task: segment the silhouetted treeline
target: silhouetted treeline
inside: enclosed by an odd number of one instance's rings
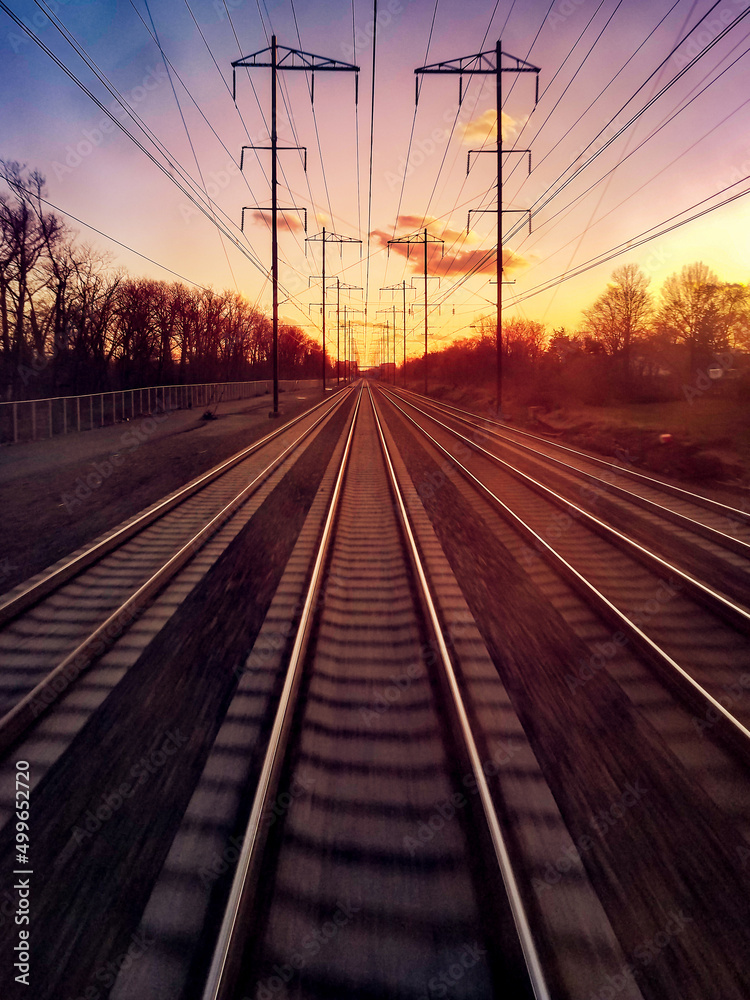
[[[0,399],[34,398],[164,384],[266,379],[271,377],[271,321],[236,292],[194,288],[181,283],[129,277],[122,269],[111,268],[109,256],[77,240],[62,219],[44,205],[44,177],[14,163],[0,161],[0,178],[7,186],[0,196]],[[297,327],[283,325],[279,333],[279,373],[281,378],[319,378],[322,373],[322,348]]]
[[[571,398],[596,405],[612,399],[640,402],[685,398],[691,400],[711,386],[750,397],[750,290],[745,284],[722,282],[704,263],[694,263],[667,278],[657,297],[649,291],[649,280],[635,263],[615,269],[604,292],[584,311],[581,327],[571,334],[563,328],[548,330],[540,323],[516,318],[503,322],[503,371],[520,402],[552,403]],[[496,368],[496,324],[485,318],[477,335],[453,342],[442,350],[430,352],[428,368],[431,381],[450,385],[467,385],[492,382]],[[407,379],[418,385],[423,376],[423,359],[407,362]]]

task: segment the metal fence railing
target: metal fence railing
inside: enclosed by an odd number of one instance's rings
[[[40,440],[61,434],[74,433],[115,424],[156,413],[196,407],[207,407],[218,402],[224,403],[259,396],[272,391],[272,380],[257,381],[161,386],[103,392],[76,396],[65,396],[42,399],[0,402],[0,445]],[[280,389],[288,391],[301,388],[311,388],[320,384],[320,380],[279,380]]]

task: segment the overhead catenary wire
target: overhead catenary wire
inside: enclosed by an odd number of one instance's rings
[[[630,127],[637,121],[701,59],[750,13],[750,6],[739,14],[735,19],[713,38],[654,95],[611,136],[560,184],[558,188],[548,197],[545,196],[558,181],[553,182],[541,197],[534,202],[531,209],[536,214],[545,207],[567,187],[604,152]],[[632,100],[674,54],[685,39],[682,39],[639,87],[634,94],[617,112],[584,149],[584,154],[616,119]],[[518,232],[521,226],[517,223],[508,234],[509,239]],[[714,4],[710,10],[714,9],[718,4]],[[560,176],[564,176],[565,170]]]
[[[164,264],[139,251],[109,234],[86,222],[72,213],[58,206],[39,194],[39,199],[52,209],[62,214],[97,234],[150,263],[168,272],[186,283],[205,291],[209,290],[206,286],[185,276]]]
[[[44,0],[33,0],[38,7],[45,6],[51,21],[63,37],[114,98],[116,102],[134,122],[148,140],[164,158],[171,169],[176,171],[187,185],[192,188],[192,193],[184,192],[196,204],[195,198],[201,199],[204,195],[199,185],[189,173],[171,153],[140,116],[125,100],[122,95],[69,31],[55,12],[51,10]],[[3,7],[39,46],[120,129],[134,141],[173,182],[178,183],[174,177],[142,144],[93,94],[91,90],[44,44],[32,30],[18,20],[3,2]],[[209,198],[204,204],[213,211],[212,205],[221,213],[230,225],[234,224],[232,219]],[[251,254],[255,253],[245,235],[245,241]],[[261,266],[257,258],[255,266]],[[209,219],[208,212],[201,209]]]
[[[211,204],[204,176],[186,120],[174,84],[170,70],[153,18],[149,5],[148,0],[144,0],[145,5],[156,43],[159,49],[170,84],[172,92],[200,179],[207,202]],[[239,288],[235,274],[231,264],[222,233],[218,230],[218,237],[236,290],[239,294]]]

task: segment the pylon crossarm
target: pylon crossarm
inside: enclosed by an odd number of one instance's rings
[[[502,209],[503,213],[507,213],[524,214],[528,213],[528,231],[530,235],[532,231],[532,209]]]
[[[528,173],[530,176],[531,170],[531,149],[503,149],[502,152],[503,156],[514,153],[528,154]],[[476,155],[484,153],[490,153],[496,156],[498,152],[493,148],[489,149],[469,150],[467,157],[467,177],[470,171],[470,158],[472,153]]]
[[[325,57],[277,44],[277,60],[276,65],[278,69],[291,70],[358,72],[361,67],[332,58]],[[243,57],[231,63],[233,68],[268,67],[272,65],[271,56],[271,46]]]
[[[355,72],[355,104],[358,104],[358,84],[360,67],[333,58],[320,56],[284,46],[276,45],[276,60],[274,65],[273,56],[273,47],[268,47],[232,62],[233,78],[232,95],[236,102],[236,72],[238,68],[272,67],[274,71],[283,70],[310,71],[312,76],[311,100],[314,104],[314,71]]]
[[[415,105],[419,102],[419,76],[427,74],[451,74],[459,76],[459,105],[463,100],[463,75],[496,75],[503,72],[521,73],[525,72],[536,73],[535,106],[538,102],[538,84],[540,68],[520,58],[501,51],[500,65],[498,66],[497,48],[456,59],[443,61],[415,69],[416,87]],[[511,65],[506,66],[502,65],[502,57],[510,61]]]
[[[470,218],[472,213],[477,214],[485,214],[490,213],[496,216],[497,212],[497,208],[492,208],[490,209],[469,209],[467,216],[467,235],[470,231]]]
[[[308,241],[318,241],[322,242],[325,238],[325,242],[356,243],[362,243],[361,239],[346,236],[342,236],[333,232],[326,231],[324,235],[322,232],[308,238]]]
[[[295,150],[304,152],[303,161],[303,168],[306,173],[307,171],[307,147],[295,146],[277,146],[277,151],[284,151]],[[240,170],[242,171],[244,167],[244,154],[245,150],[270,150],[273,148],[269,146],[246,145],[241,147],[241,155]]]
[[[447,73],[462,74],[467,73],[494,74],[496,70],[495,59],[496,53],[494,49],[488,51],[426,65],[418,68],[414,71],[416,75],[424,74]]]
[[[472,213],[477,214],[485,214],[487,213],[495,215],[497,214],[497,208],[491,208],[489,209],[470,209],[467,216],[467,234],[470,230],[470,217]],[[502,209],[503,214],[513,213],[516,214],[523,214],[528,213],[529,219],[529,233],[531,233],[531,209]]]

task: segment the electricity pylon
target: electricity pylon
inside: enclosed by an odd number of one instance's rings
[[[406,387],[406,291],[417,290],[411,285],[407,285],[405,279],[400,283],[390,286],[381,287],[380,291],[388,291],[395,292],[401,289],[403,296],[403,359],[402,382],[403,386]],[[395,331],[394,333],[394,355],[395,353]],[[395,330],[395,318],[394,320],[394,332]]]
[[[341,244],[346,243],[363,243],[360,239],[338,235],[334,232],[328,231],[324,227],[320,233],[306,239],[306,242],[315,242],[317,241],[322,243],[322,273],[323,297],[323,318],[322,327],[323,349],[323,392],[325,392],[326,386],[326,374],[325,370],[326,362],[326,347],[325,347],[326,335],[326,243],[333,242]]]
[[[427,249],[428,243],[439,243],[445,245],[443,240],[428,233],[427,227],[422,232],[399,238],[388,240],[388,253],[392,244],[404,242],[407,246],[407,260],[409,256],[411,245],[422,242],[424,246],[424,273],[423,277],[425,284],[424,297],[425,319],[424,335],[425,339],[424,354],[424,393],[427,394],[428,388],[427,356],[428,352],[428,297],[427,282],[429,277],[427,273]]]
[[[360,67],[333,59],[278,45],[277,38],[273,34],[270,46],[232,62],[233,74],[233,98],[236,102],[236,68],[271,67],[271,147],[272,159],[271,168],[272,266],[273,309],[272,316],[272,332],[273,416],[278,416],[278,196],[277,164],[279,149],[300,147],[279,147],[277,133],[277,96],[279,71],[310,71],[312,76],[311,100],[314,100],[314,71],[358,72]],[[358,75],[355,75],[355,103],[358,95]],[[245,148],[270,148],[250,146]]]
[[[336,277],[337,303],[336,309],[337,325],[337,384],[339,384],[340,378],[340,294],[342,288],[347,291],[362,290],[362,286],[355,286],[341,282],[340,278]],[[335,286],[329,286],[331,289]]]
[[[391,314],[393,325],[393,361],[394,366],[393,373],[393,381],[395,385],[396,346],[396,331],[395,304],[390,308],[382,309],[376,311],[376,315],[383,313]],[[386,365],[390,364],[390,322],[386,321]]]
[[[538,85],[540,69],[522,59],[502,52],[501,43],[499,39],[494,49],[464,57],[428,65],[415,69],[416,81],[416,101],[419,96],[419,75],[430,74],[459,74],[459,106],[463,99],[463,75],[494,75],[496,79],[497,123],[496,155],[497,159],[497,318],[496,350],[497,360],[497,372],[496,403],[498,415],[502,414],[502,286],[503,282],[502,217],[504,211],[529,211],[529,225],[531,221],[530,210],[503,210],[503,153],[530,153],[529,150],[503,150],[502,133],[502,73],[536,73],[535,106],[538,101]],[[502,65],[503,57],[512,65]],[[492,152],[492,150],[479,150],[474,152]],[[470,161],[470,150],[467,168]]]

